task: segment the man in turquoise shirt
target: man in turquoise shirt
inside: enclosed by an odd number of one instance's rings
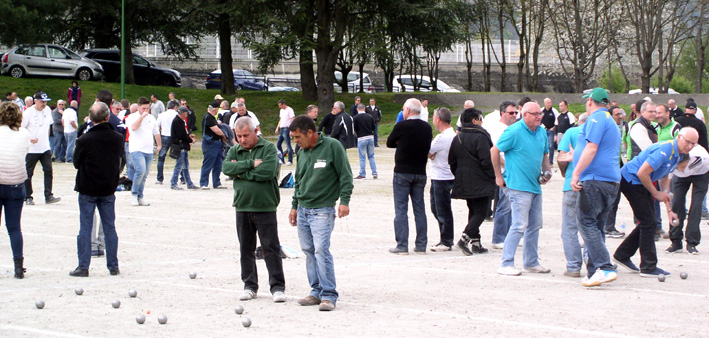
[[[530,273],[547,273],[551,271],[539,264],[538,255],[538,247],[539,231],[542,227],[542,198],[539,177],[542,171],[550,173],[549,150],[546,130],[540,126],[542,117],[540,106],[534,102],[527,102],[522,109],[523,118],[506,129],[500,137],[496,145],[491,150],[491,155],[496,177],[496,182],[498,186],[505,188],[505,192],[511,202],[512,220],[510,229],[505,240],[501,264],[498,273],[502,275],[518,276],[522,273],[514,267],[514,256],[520,240],[524,235],[523,258],[524,271]],[[505,170],[504,177],[501,171],[501,152],[505,152]]]

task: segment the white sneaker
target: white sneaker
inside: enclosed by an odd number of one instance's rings
[[[284,292],[282,291],[277,291],[273,293],[273,299],[274,303],[282,303],[286,301],[286,297]]]
[[[291,166],[294,164],[290,161],[286,163],[286,166]]]
[[[492,246],[492,248],[501,250],[504,249],[504,243],[493,243]]]
[[[131,204],[133,206],[138,206],[140,205],[139,201],[140,200],[136,197],[132,199]]]
[[[582,281],[582,285],[586,287],[590,287],[597,286],[602,285],[600,284],[611,282],[617,279],[617,273],[614,271],[605,271],[598,268],[591,278],[585,278]]]
[[[142,206],[150,206],[150,203],[146,201],[142,198],[138,198],[137,200],[139,205]]]
[[[206,186],[201,187],[202,190],[210,190],[210,188]]]
[[[541,265],[537,265],[537,266],[529,268],[524,268],[524,272],[529,273],[549,273],[551,270]]]
[[[433,252],[441,252],[452,251],[452,247],[444,245],[445,244],[438,244],[433,246],[429,249]]]
[[[256,294],[254,291],[246,289],[246,291],[245,289],[241,295],[240,294],[239,300],[244,301],[250,300],[256,298]],[[275,297],[275,294],[274,295]]]
[[[502,267],[498,268],[497,272],[501,275],[512,276],[517,276],[521,275],[521,272],[513,267],[514,266],[508,266],[506,267]]]

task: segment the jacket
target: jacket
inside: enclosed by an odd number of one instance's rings
[[[185,121],[178,116],[177,116],[172,120],[171,131],[171,143],[180,145],[181,149],[189,151],[191,148],[192,139],[190,138],[185,126]]]
[[[345,151],[337,141],[321,134],[312,149],[301,149],[297,154],[297,161],[294,190],[292,202],[292,209],[296,209],[300,206],[307,208],[333,207],[339,198],[341,205],[349,205],[350,198],[353,190],[353,179],[350,165]]]
[[[92,127],[81,137],[77,139],[73,162],[74,166],[77,170],[75,191],[88,196],[109,196],[114,194],[118,185],[121,160],[124,156],[124,137],[114,129],[110,123],[101,123]]]
[[[459,199],[467,199],[485,197],[492,197],[496,189],[495,175],[491,160],[490,150],[493,145],[489,134],[482,127],[469,123],[465,123],[459,134],[454,138],[450,148],[448,160],[451,170],[455,177],[451,195],[452,198]]]
[[[373,110],[371,106],[366,106],[365,111],[367,113],[371,115],[374,119],[376,123],[379,123],[381,121],[382,115],[381,111],[379,107],[375,105]]]
[[[280,194],[278,184],[279,167],[276,146],[260,137],[252,149],[246,149],[239,145],[232,147],[228,152],[222,166],[223,173],[233,178],[234,197],[232,206],[236,208],[236,212],[275,212],[280,201]],[[260,165],[254,168],[254,161],[259,159],[263,161]]]
[[[335,139],[339,140],[345,149],[356,147],[357,143],[356,138],[353,127],[353,120],[351,116],[347,113],[341,112],[337,116],[334,122],[330,136]]]

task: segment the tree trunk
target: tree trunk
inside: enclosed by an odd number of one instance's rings
[[[695,86],[695,93],[700,94],[702,91],[702,83],[704,70],[705,54],[706,45],[704,43],[704,37],[703,28],[705,3],[702,2],[700,11],[699,22],[698,22],[695,40],[695,46],[697,69],[697,76]]]
[[[315,80],[313,65],[313,52],[312,48],[307,48],[303,45],[301,45],[299,61],[300,76],[302,91],[302,96],[304,100],[312,101],[317,100],[317,86]]]
[[[126,84],[135,84],[135,79],[133,69],[133,64],[132,41],[130,32],[132,28],[131,20],[125,20],[125,26],[124,28],[126,33],[125,40],[125,63],[124,67],[125,81]],[[132,16],[134,11],[132,6],[126,6],[125,11],[126,18]]]
[[[231,36],[230,19],[228,13],[220,13],[218,16],[218,33],[220,45],[220,56],[221,78],[221,93],[227,95],[235,95],[232,52],[231,45]]]
[[[366,62],[361,62],[358,64],[359,74],[359,90],[356,92],[363,93],[364,93],[365,87],[364,89],[363,74],[364,73],[363,71],[366,64]]]
[[[470,35],[469,26],[466,31],[465,48],[466,65],[467,71],[466,76],[467,74],[467,85],[466,87],[467,91],[473,91],[472,84],[472,68],[473,62],[471,37]],[[482,36],[481,39],[485,39]]]

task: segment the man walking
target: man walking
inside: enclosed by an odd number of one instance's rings
[[[54,137],[54,142],[51,146],[52,153],[54,161],[62,162],[66,162],[66,155],[67,147],[66,140],[64,137],[64,127],[62,121],[62,117],[63,113],[66,108],[66,102],[63,100],[58,100],[56,109],[52,110],[52,116],[53,120],[52,129]]]
[[[590,287],[613,281],[617,278],[617,274],[610,261],[610,256],[605,244],[605,223],[616,197],[620,180],[619,153],[621,138],[620,132],[607,107],[609,100],[606,90],[602,88],[596,88],[586,95],[586,111],[589,115],[587,122],[582,126],[577,141],[577,146],[574,152],[574,170],[572,175],[571,184],[572,189],[579,192],[577,203],[577,217],[579,230],[585,244],[585,248],[588,254],[587,269],[587,276],[582,282],[583,286]]]
[[[46,205],[59,202],[62,198],[54,196],[52,192],[53,174],[49,141],[49,129],[53,122],[51,111],[47,106],[47,102],[52,100],[43,92],[38,90],[33,99],[34,104],[23,111],[22,127],[27,129],[31,135],[29,152],[26,156],[26,169],[28,177],[25,183],[26,194],[25,203],[28,205],[34,205],[32,183],[32,179],[37,162],[41,163],[42,168],[44,175],[44,193]]]
[[[549,162],[553,165],[553,161],[557,132],[556,127],[557,123],[557,119],[559,115],[558,111],[552,106],[552,102],[550,98],[545,98],[543,102],[544,102],[544,108],[542,111],[542,123],[546,129],[548,139],[549,151]]]
[[[278,100],[278,107],[280,108],[279,117],[279,121],[275,132],[279,134],[278,140],[276,145],[278,150],[281,154],[284,163],[289,166],[292,165],[293,155],[293,150],[291,146],[290,131],[289,126],[292,120],[295,116],[293,109],[287,105],[285,99]],[[287,149],[286,149],[288,156],[288,163],[285,162],[285,158],[286,154],[281,147],[281,144],[285,141]]]
[[[669,272],[657,267],[657,257],[654,236],[656,227],[654,199],[666,203],[670,225],[678,216],[670,209],[669,180],[666,176],[677,166],[681,158],[691,150],[698,142],[698,135],[695,129],[689,127],[685,127],[680,130],[678,137],[672,140],[654,144],[626,164],[621,171],[622,178],[620,188],[632,208],[634,217],[638,220],[638,224],[615,251],[613,258],[615,262],[633,272],[640,272],[641,277],[656,277],[661,274],[669,276]],[[641,263],[639,269],[630,259],[640,249]],[[659,181],[661,189],[657,189],[653,183]]]
[[[144,97],[138,99],[139,109],[137,113],[131,114],[126,118],[125,123],[130,129],[130,137],[129,148],[130,154],[134,168],[134,173],[131,192],[133,200],[132,205],[137,206],[148,206],[151,204],[144,200],[143,192],[146,181],[154,155],[161,146],[161,140],[158,127],[156,120],[150,112],[150,101]],[[157,149],[153,149],[153,138],[157,145]]]
[[[354,133],[352,117],[348,113],[343,113],[344,109],[344,103],[340,101],[334,102],[333,112],[340,110],[334,120],[330,137],[339,140],[343,147],[347,149],[357,146],[357,141],[355,133]]]
[[[179,176],[186,184],[188,189],[199,189],[190,178],[188,153],[191,149],[191,145],[195,143],[195,136],[188,131],[188,122],[187,122],[189,111],[186,107],[178,107],[178,115],[173,119],[171,127],[171,143],[181,148],[179,157],[176,159],[176,163],[170,183],[173,190],[183,190],[177,184]]]
[[[382,117],[382,113],[380,107],[376,105],[376,100],[371,97],[369,101],[370,105],[366,107],[365,111],[373,117],[375,121],[374,138],[374,146],[379,148],[378,141],[378,125],[380,122]]]
[[[216,117],[219,109],[219,103],[215,101],[208,106],[208,112],[204,117],[202,124],[203,137],[202,144],[203,160],[200,178],[200,186],[202,190],[209,190],[209,184],[210,172],[212,177],[212,184],[215,189],[224,189],[221,184],[220,177],[222,169],[222,139],[225,139],[225,135],[219,127]]]
[[[403,107],[404,120],[396,124],[387,140],[387,147],[396,148],[393,187],[395,210],[394,228],[395,232],[396,246],[388,250],[395,254],[408,254],[409,226],[407,213],[410,196],[416,225],[416,236],[414,252],[425,255],[427,243],[427,223],[425,211],[424,190],[426,183],[426,164],[432,138],[432,129],[428,123],[422,120],[420,115],[423,108],[419,100],[412,98],[406,101]]]
[[[291,124],[291,134],[297,144],[301,147],[296,168],[292,207],[289,216],[289,221],[292,226],[297,226],[301,247],[306,256],[307,277],[311,287],[310,295],[298,301],[299,305],[308,306],[319,305],[319,311],[334,311],[338,299],[333,258],[329,250],[331,234],[334,228],[335,212],[335,203],[339,199],[337,214],[340,218],[349,215],[349,202],[353,187],[352,175],[345,151],[336,140],[317,133],[315,123],[309,117],[302,115],[294,118]]]
[[[453,140],[456,135],[455,131],[451,126],[452,119],[450,110],[444,106],[434,111],[433,116],[433,125],[440,132],[433,140],[431,144],[428,156],[431,161],[430,170],[431,168],[430,206],[431,210],[439,225],[440,237],[440,242],[430,248],[434,252],[450,251],[453,245],[454,233],[454,222],[451,204],[451,192],[455,177],[451,171],[449,163],[449,151]]]
[[[107,267],[111,275],[118,275],[119,271],[117,255],[118,239],[115,227],[115,192],[117,187],[120,170],[120,160],[124,151],[123,136],[119,133],[108,123],[110,112],[109,107],[100,101],[91,106],[89,116],[94,125],[91,129],[78,140],[75,153],[74,166],[77,170],[75,191],[79,191],[80,229],[77,241],[78,267],[69,274],[75,277],[88,277],[91,258],[91,234],[95,210],[98,209],[105,237]]]
[[[248,116],[237,120],[234,128],[238,144],[230,149],[222,165],[224,173],[233,178],[234,195],[233,205],[236,209],[236,226],[240,249],[241,278],[244,283],[244,291],[239,299],[245,301],[255,298],[259,287],[255,256],[257,234],[258,235],[269,276],[270,290],[276,303],[286,302],[285,283],[278,232],[276,211],[281,198],[278,185],[279,167],[276,146],[257,135],[256,123]]]
[[[157,124],[160,131],[161,139],[161,146],[159,149],[157,167],[157,177],[156,184],[162,185],[164,178],[164,162],[172,142],[171,130],[174,119],[177,117],[177,112],[178,104],[174,101],[168,101],[168,109],[160,114],[157,119]]]
[[[373,135],[376,123],[371,115],[366,113],[364,105],[360,103],[357,107],[357,114],[354,116],[353,121],[354,132],[357,136],[357,142],[359,158],[359,163],[360,167],[359,174],[355,179],[365,179],[366,175],[366,161],[369,160],[373,178],[377,180],[378,176],[374,154],[374,135]]]
[[[76,110],[78,106],[77,101],[71,101],[71,106],[63,111],[62,118],[63,128],[64,126],[63,134],[65,139],[66,147],[66,162],[72,163],[73,159],[74,150],[77,137],[78,123],[78,115]]]
[[[496,182],[499,187],[504,187],[511,204],[511,226],[504,242],[501,265],[497,272],[502,275],[518,276],[522,273],[514,267],[514,256],[520,240],[524,237],[523,255],[524,263],[524,271],[530,273],[550,273],[549,269],[540,264],[538,258],[538,245],[539,231],[543,226],[542,205],[542,197],[539,177],[542,172],[551,175],[549,157],[549,146],[546,130],[540,126],[542,118],[542,112],[540,106],[535,102],[527,102],[522,109],[523,119],[508,127],[500,137],[497,143],[491,150],[491,158],[495,170]],[[505,153],[505,168],[504,177],[501,169],[501,152]],[[547,184],[545,179],[542,184]]]

